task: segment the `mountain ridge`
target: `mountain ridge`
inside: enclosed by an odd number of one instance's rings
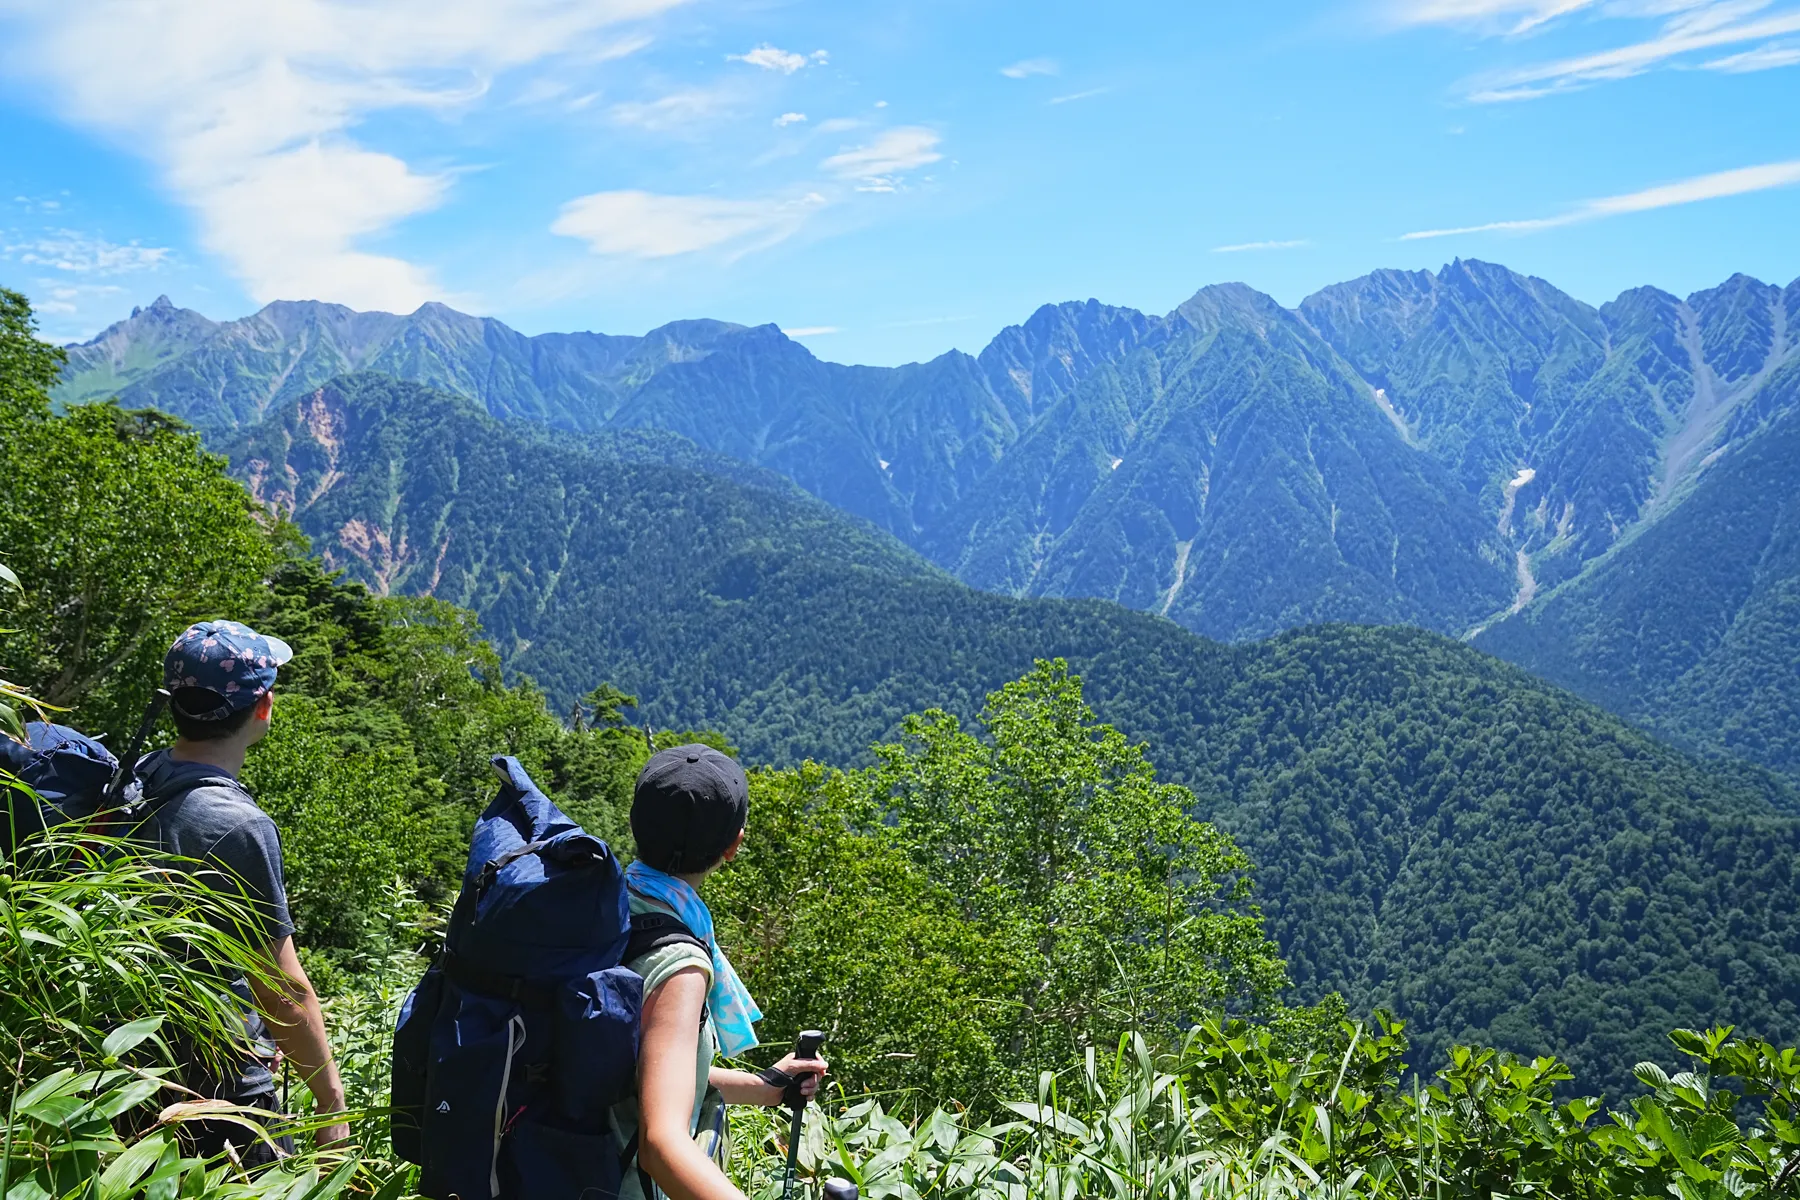
[[[1499,265],[1458,258],[1437,272],[1384,270],[1322,289],[1290,309],[1244,284],[1210,284],[1161,317],[1093,300],[1042,306],[972,355],[958,351],[888,369],[824,362],[775,327],[680,321],[639,336],[521,333],[432,303],[405,317],[295,301],[222,325],[161,301],[72,351],[64,401],[118,392],[126,404],[153,404],[199,424],[215,439],[351,368],[377,371],[469,395],[494,416],[572,431],[662,430],[783,477],[894,536],[967,583],[1013,596],[1096,597],[1165,616],[1209,637],[1239,641],[1322,620],[1399,623],[1475,638],[1546,600],[1691,500],[1732,444],[1757,437],[1781,403],[1770,385],[1800,354],[1800,279],[1784,288],[1739,275],[1684,299],[1644,286],[1595,308]],[[1488,643],[1530,659],[1516,623]]]

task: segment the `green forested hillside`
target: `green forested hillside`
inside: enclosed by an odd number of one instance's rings
[[[1697,750],[1752,760],[1800,779],[1800,360],[1775,371],[1755,404],[1740,411],[1725,431],[1724,442],[1681,503],[1580,576],[1520,614],[1483,632],[1477,643]]]
[[[812,501],[707,475],[596,456],[493,421],[458,400],[374,376],[330,386],[252,434],[233,459],[264,496],[296,496],[296,520],[336,562],[373,583],[420,589],[476,607],[510,665],[544,682],[559,708],[605,679],[634,694],[652,725],[716,728],[758,762],[856,762],[906,714],[937,705],[968,718],[988,692],[1047,656],[1067,657],[1101,718],[1140,740],[1164,775],[1194,788],[1201,810],[1238,835],[1256,865],[1257,893],[1305,998],[1339,988],[1355,1007],[1391,1001],[1433,1052],[1461,1036],[1565,1053],[1593,1077],[1618,1084],[1623,1060],[1655,1053],[1669,1023],[1733,1020],[1780,1037],[1800,1019],[1800,930],[1792,917],[1800,823],[1587,704],[1468,647],[1418,631],[1328,626],[1236,648],[1205,641],[1162,619],[1096,601],[1022,601],[975,592],[938,574],[892,542]]]

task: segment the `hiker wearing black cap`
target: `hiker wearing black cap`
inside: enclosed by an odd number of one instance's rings
[[[295,951],[284,883],[281,847],[276,829],[239,780],[248,749],[267,735],[273,716],[273,690],[278,668],[293,656],[287,644],[232,621],[195,624],[178,637],[165,658],[165,685],[178,738],[171,748],[149,755],[139,764],[129,798],[145,812],[135,835],[170,856],[204,862],[223,877],[212,881],[242,892],[256,920],[252,935],[266,952],[270,969],[264,978],[234,979],[230,986],[245,1002],[249,1050],[242,1061],[223,1070],[191,1063],[183,1082],[206,1096],[268,1111],[279,1111],[267,1048],[271,1039],[309,1087],[322,1114],[342,1112],[345,1097],[327,1041],[320,1003]],[[250,1164],[274,1158],[274,1150],[236,1124],[221,1121],[184,1124],[194,1139],[191,1152],[211,1156],[231,1142],[240,1161]],[[348,1126],[340,1123],[321,1129],[315,1139],[322,1145],[348,1138]]]
[[[695,744],[665,750],[652,757],[637,781],[630,817],[639,856],[626,871],[634,930],[673,929],[673,936],[649,938],[650,950],[636,954],[624,964],[644,976],[636,1112],[625,1114],[622,1128],[636,1122],[637,1170],[627,1172],[620,1200],[652,1199],[658,1190],[677,1200],[743,1200],[717,1161],[723,1151],[723,1102],[776,1106],[793,1083],[810,1098],[827,1068],[823,1059],[788,1056],[760,1074],[713,1066],[716,1055],[737,1056],[758,1044],[754,1024],[762,1015],[716,942],[711,915],[697,892],[706,876],[736,856],[744,840],[748,806],[748,783],[737,763],[713,748]]]

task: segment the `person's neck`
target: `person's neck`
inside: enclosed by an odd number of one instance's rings
[[[245,760],[248,746],[235,739],[216,741],[194,741],[183,738],[176,741],[170,750],[170,757],[176,761],[198,763],[216,767],[236,778],[241,773]]]

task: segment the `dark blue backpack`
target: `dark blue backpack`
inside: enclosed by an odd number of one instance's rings
[[[392,1068],[392,1141],[398,1157],[421,1166],[420,1193],[435,1200],[593,1200],[617,1196],[623,1171],[635,1153],[613,1126],[612,1105],[634,1093],[642,980],[621,964],[634,938],[621,865],[604,842],[584,832],[536,787],[514,757],[493,758],[501,789],[476,824],[469,860],[441,954],[403,1005],[394,1036]]]
[[[0,853],[10,860],[23,839],[70,820],[86,819],[99,809],[120,768],[116,758],[100,742],[69,727],[46,722],[31,722],[25,726],[26,741],[22,743],[0,734],[0,767],[30,788],[30,792],[8,785],[0,787],[5,793],[6,809],[4,825],[0,827]]]

